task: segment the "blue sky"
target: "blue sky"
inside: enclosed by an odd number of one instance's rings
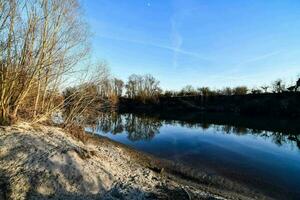
[[[258,86],[272,81],[280,77],[289,83],[294,80],[300,72],[300,0],[280,0],[126,0],[87,0],[82,2],[87,19],[93,34],[92,42],[93,58],[98,59],[105,59],[109,64],[112,74],[124,80],[132,73],[141,74],[150,73],[161,81],[161,86],[165,89],[178,89],[190,83],[196,87],[205,86],[216,88],[241,85]]]

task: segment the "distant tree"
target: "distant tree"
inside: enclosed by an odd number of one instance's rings
[[[196,91],[192,85],[185,85],[187,86],[183,87],[181,91],[182,95],[186,96],[191,95],[196,95],[197,92]]]
[[[287,88],[287,90],[293,92],[291,91],[295,91],[296,92],[300,86],[300,77],[296,82],[296,84],[291,86]]]
[[[261,87],[265,94],[266,92],[267,94],[269,87],[270,86],[265,85],[263,86],[261,86]]]
[[[167,90],[166,90],[163,95],[166,97],[171,97],[176,96],[176,92],[175,91]]]
[[[286,89],[291,92],[297,91],[296,90],[296,86],[291,86]]]
[[[121,97],[123,92],[124,82],[122,80],[115,78],[113,78],[112,81],[112,86],[114,95],[118,96],[116,97]]]
[[[133,75],[129,76],[128,80],[125,86],[126,88],[126,93],[127,97],[131,98],[135,98],[136,97],[138,92],[139,76],[135,74],[131,74]]]
[[[279,80],[274,81],[272,85],[273,89],[273,92],[278,93],[282,93],[280,92],[284,91],[285,87],[285,85],[281,79],[277,79]]]
[[[296,86],[295,90],[297,91],[297,90],[300,86],[300,78],[299,78],[296,83],[296,84],[295,88]]]
[[[159,86],[160,82],[153,77],[152,75],[148,74],[143,76],[143,82],[144,80],[142,90],[144,91],[144,95],[147,99],[148,98],[156,97],[162,93],[162,89]]]
[[[152,75],[149,74],[145,75],[138,75],[134,74],[129,77],[127,82],[125,86],[126,88],[126,93],[127,97],[135,99],[139,99],[143,101],[152,99],[152,100],[157,99],[157,98],[162,92],[161,88],[159,86],[159,81],[155,79]]]
[[[263,91],[257,88],[253,88],[251,91],[252,94],[261,94],[262,92]]]
[[[233,94],[236,95],[246,95],[248,91],[248,88],[245,86],[237,86],[239,87],[235,87],[233,90]]]
[[[200,94],[200,95],[204,96],[208,96],[212,94],[212,92],[210,88],[208,87],[201,87],[197,89]]]
[[[233,94],[233,89],[229,88],[231,87],[227,87],[222,90],[221,91],[222,94],[225,95],[229,96]]]

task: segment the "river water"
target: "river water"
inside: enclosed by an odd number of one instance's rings
[[[217,174],[238,182],[260,191],[270,196],[280,199],[300,199],[300,123],[296,120],[285,120],[262,118],[258,119],[251,117],[245,118],[238,116],[230,116],[224,115],[220,116],[196,114],[190,116],[178,115],[171,116],[167,115],[161,116],[154,116],[127,114],[104,114],[100,116],[95,130],[97,134],[105,136],[111,139],[130,146],[138,150],[149,153],[157,157],[172,160],[206,172],[212,174]]]

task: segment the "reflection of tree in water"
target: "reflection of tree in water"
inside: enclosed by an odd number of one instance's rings
[[[211,126],[211,124],[205,122],[197,123],[191,123],[183,121],[173,120],[163,120],[164,124],[175,125],[180,125],[181,127],[192,128],[196,129],[201,128],[204,130],[209,129]]]
[[[295,142],[296,143],[298,148],[300,149],[300,135],[289,135],[288,139]]]
[[[116,134],[123,132],[124,129],[123,124],[123,120],[121,116],[116,113],[102,113],[99,117],[96,129],[97,132],[101,131],[105,133],[109,133]]]
[[[204,130],[209,129],[211,125],[211,124],[203,122],[204,123],[200,123],[201,128]]]
[[[153,138],[159,131],[162,125],[161,121],[154,118],[150,118],[142,116],[138,116],[131,114],[119,115],[116,113],[102,113],[98,121],[96,130],[97,132],[102,131],[100,132],[116,134],[126,131],[128,135],[128,138],[132,141],[145,140],[149,140]]]
[[[256,129],[241,127],[226,125],[214,125],[213,128],[218,131],[220,131],[227,134],[244,135],[249,134],[247,135],[252,135],[263,138],[270,138],[276,145],[280,146],[284,144],[291,144],[291,146],[294,142],[300,150],[300,135],[275,131],[268,131],[257,129]]]
[[[172,125],[178,125],[182,127],[197,129],[202,129],[204,132],[211,128],[215,132],[219,132],[224,134],[247,135],[252,135],[263,138],[269,138],[276,144],[280,146],[284,144],[296,144],[300,150],[300,135],[296,134],[289,133],[276,131],[267,131],[259,129],[253,128],[248,128],[239,126],[227,125],[212,124],[205,121],[197,122],[191,122],[175,120],[163,120],[156,118],[144,116],[139,115],[129,114],[120,115],[116,113],[103,113],[99,118],[97,126],[96,131],[100,131],[105,133],[109,133],[116,134],[126,131],[128,138],[132,141],[145,140],[149,140],[153,138],[159,131],[162,126],[167,124]]]
[[[155,135],[155,134],[159,133],[159,129],[160,129],[162,125],[161,121],[154,118],[152,118],[136,116],[132,114],[127,114],[125,117],[126,121],[125,128],[128,134],[128,138],[132,141],[144,140],[148,140],[152,139]]]
[[[233,133],[237,135],[241,135],[248,134],[250,130],[247,128],[243,127],[239,127],[227,125],[214,125],[213,128],[218,131],[220,131],[227,134]]]
[[[270,132],[264,131],[259,134],[255,133],[253,134],[257,135],[267,138],[271,138],[273,142],[279,146],[280,146],[284,144],[291,144],[291,146],[294,142],[300,150],[300,135],[291,134],[287,134],[280,132]]]
[[[220,127],[224,133],[228,134],[232,132],[232,126],[226,125],[222,125],[224,126],[220,126]]]
[[[179,125],[183,127],[198,129],[201,128],[204,132],[208,129],[212,128],[214,131],[219,132],[226,134],[245,135],[252,135],[263,138],[270,138],[276,145],[280,146],[284,144],[289,144],[291,145],[296,144],[296,145],[300,150],[300,136],[299,134],[295,134],[283,132],[275,131],[267,131],[259,129],[242,127],[241,126],[225,125],[210,124],[207,122],[191,122],[172,120],[168,120],[164,121],[165,124],[174,125]]]

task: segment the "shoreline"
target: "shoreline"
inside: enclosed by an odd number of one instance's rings
[[[38,125],[33,126],[26,123],[21,123],[17,125],[0,128],[0,199],[107,199],[230,199],[272,199],[224,178],[206,174],[167,160],[162,160],[119,143],[102,136],[86,133],[79,139],[65,132],[61,128]]]

